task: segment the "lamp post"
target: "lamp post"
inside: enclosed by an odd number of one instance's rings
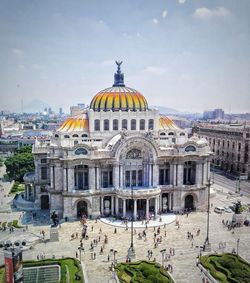
[[[117,251],[118,250],[110,249],[110,252],[113,253],[113,263],[115,268],[116,260],[115,262],[115,258]]]
[[[160,250],[160,251],[162,255],[162,268],[164,265],[164,256],[166,252],[166,249],[162,249],[164,250]]]
[[[204,251],[211,251],[211,245],[209,241],[209,224],[210,208],[210,192],[211,182],[209,178],[207,185],[208,191],[208,195],[207,212],[207,233],[204,245]]]
[[[238,255],[239,245],[240,239],[239,237],[237,240],[237,257]]]
[[[131,221],[131,242],[130,246],[128,250],[128,258],[134,258],[135,256],[135,251],[133,241],[133,226],[134,216],[133,212],[134,210],[133,195],[133,185],[131,181],[134,181],[130,179],[131,196],[132,204],[133,202],[133,207]],[[130,167],[131,169],[131,166]]]

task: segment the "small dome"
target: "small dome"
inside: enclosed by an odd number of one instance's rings
[[[89,130],[89,124],[88,115],[86,114],[84,114],[79,117],[73,117],[67,118],[57,131],[60,132],[88,132]]]
[[[159,129],[162,130],[174,130],[179,129],[171,119],[164,115],[160,115],[159,122]]]
[[[148,104],[144,96],[140,93],[134,89],[125,86],[124,81],[124,75],[125,74],[121,73],[120,66],[123,63],[115,61],[118,67],[117,71],[114,75],[114,83],[112,87],[104,89],[95,95],[90,104],[90,109],[97,111],[111,111],[109,110],[116,111],[120,111],[118,110],[125,111],[144,111],[148,110]]]

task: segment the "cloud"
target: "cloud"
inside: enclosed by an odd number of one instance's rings
[[[155,17],[152,21],[153,21],[153,23],[157,25],[159,22]]]
[[[166,71],[167,70],[161,67],[153,66],[147,66],[142,72],[147,74],[154,75],[161,75],[165,73]]]
[[[24,54],[24,51],[18,48],[14,48],[10,50],[13,51],[11,52],[17,55],[21,55]]]
[[[186,1],[187,0],[177,0],[179,4],[184,4]]]
[[[232,13],[229,10],[224,7],[217,7],[214,9],[209,9],[205,7],[200,8],[196,9],[193,15],[195,18],[200,19],[208,19],[212,17],[223,17],[228,16]]]
[[[167,14],[167,10],[163,10],[162,14],[162,18],[166,18]]]

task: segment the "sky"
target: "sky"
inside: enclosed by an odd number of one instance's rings
[[[145,96],[149,105],[169,107],[180,111],[197,112],[222,107],[226,113],[250,113],[250,0],[126,0],[122,1],[112,0],[0,0],[0,110],[20,111],[34,101],[41,100],[57,111],[60,106],[65,112],[69,112],[69,107],[78,103],[90,104],[91,100],[97,92],[112,85],[114,73],[116,69],[115,60],[123,61],[121,68],[124,74],[126,86],[133,87]]]

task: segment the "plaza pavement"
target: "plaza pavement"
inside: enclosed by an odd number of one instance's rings
[[[175,248],[175,255],[170,257],[169,261],[163,263],[166,265],[170,263],[173,267],[173,271],[172,275],[177,283],[197,283],[202,282],[203,275],[196,266],[196,258],[200,251],[199,247],[203,244],[206,237],[207,212],[195,212],[188,215],[177,215],[176,218],[180,223],[180,227],[176,226],[176,221],[169,221],[164,229],[164,223],[165,219],[174,220],[175,215],[162,216],[162,221],[150,222],[146,230],[147,240],[142,239],[138,239],[138,233],[142,233],[145,227],[140,228],[141,222],[135,224],[137,235],[134,235],[134,244],[136,252],[136,256],[135,260],[147,259],[147,250],[153,250],[152,260],[162,263],[162,256],[160,250],[166,249],[169,254],[169,248]],[[83,246],[86,252],[82,252],[82,260],[90,283],[108,282],[112,282],[110,268],[113,256],[110,252],[110,248],[117,251],[116,258],[117,262],[125,262],[128,249],[130,245],[130,229],[126,230],[125,226],[118,222],[105,223],[102,221],[91,220],[87,222],[89,239],[83,241]],[[222,219],[231,221],[232,213],[225,213],[220,215],[213,212],[214,206],[227,206],[238,199],[245,203],[250,203],[249,198],[244,197],[233,197],[228,195],[228,191],[219,186],[215,186],[217,193],[215,197],[211,198],[212,207],[210,217],[210,240],[212,247],[212,251],[219,253],[223,251],[219,247],[220,242],[226,245],[224,249],[225,252],[231,252],[234,247],[236,249],[237,239],[240,239],[239,246],[239,254],[250,262],[250,239],[249,235],[250,227],[243,226],[235,229],[233,233],[223,226]],[[46,258],[68,256],[75,257],[77,249],[80,243],[79,238],[71,240],[71,235],[78,233],[79,237],[81,233],[82,225],[79,221],[62,223],[59,232],[60,237],[58,242],[51,242],[47,241],[34,245],[32,249],[25,250],[23,256],[24,260],[32,259],[36,259],[38,255],[44,254]],[[41,238],[40,231],[45,230],[45,239],[49,239],[49,226],[44,219],[44,214],[41,222],[38,218],[34,223],[29,225],[27,231],[19,230],[11,234],[7,231],[0,231],[0,240],[6,240],[9,236],[13,240],[31,236]],[[17,219],[21,216],[21,221],[31,223],[29,214],[23,214],[17,211],[10,213],[0,213],[0,221]],[[159,224],[163,225],[161,228],[162,243],[156,248],[154,248],[153,234],[155,233],[153,225]],[[99,236],[101,239],[92,252],[96,252],[96,260],[91,259],[90,243],[95,239],[98,240]],[[108,242],[104,247],[104,251],[102,255],[99,254],[101,246],[104,244],[104,234],[108,235]],[[191,232],[194,236],[193,242],[187,239],[187,232]],[[0,250],[0,264],[3,264],[3,252]],[[201,230],[200,235],[196,236],[197,229]],[[115,224],[119,224],[115,227],[118,233],[114,234]],[[110,261],[106,260],[110,253]]]

